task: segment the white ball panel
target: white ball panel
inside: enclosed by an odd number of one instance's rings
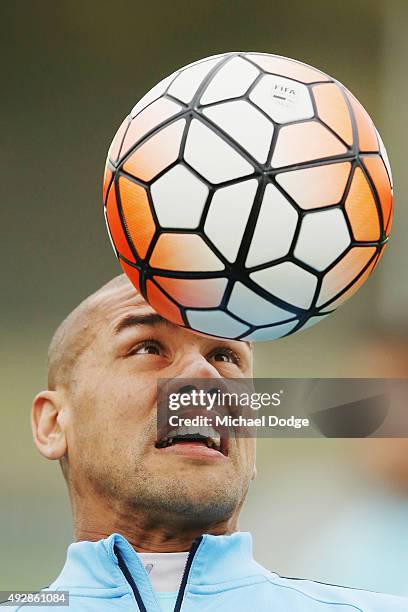
[[[315,325],[326,318],[326,317],[330,315],[327,315],[323,316],[314,316],[309,318],[306,322],[298,331],[302,331],[311,327]]]
[[[292,322],[271,327],[267,327],[259,329],[254,331],[248,335],[242,338],[242,340],[263,341],[274,340],[280,338],[288,333],[298,325],[298,320]]]
[[[240,282],[236,282],[233,289],[227,306],[229,311],[246,321],[252,325],[266,325],[281,322],[293,318],[294,314],[273,304],[260,296]]]
[[[233,262],[236,258],[241,243],[242,237],[252,206],[258,183],[255,179],[218,189],[215,193],[211,202],[204,227],[204,231],[213,243],[223,254],[229,262]]]
[[[297,307],[305,309],[309,308],[313,299],[317,283],[317,278],[309,272],[290,262],[285,262],[275,266],[254,272],[249,276],[252,280],[275,296]]]
[[[286,255],[290,247],[298,220],[298,214],[294,208],[274,185],[268,184],[265,191],[257,222],[246,261],[248,267],[259,265]]]
[[[203,80],[214,66],[215,66],[220,62],[220,58],[215,58],[198,63],[182,71],[176,78],[169,88],[168,93],[185,103],[190,102]]]
[[[190,125],[187,138],[184,156],[185,160],[196,170],[209,181],[213,183],[219,183],[228,180],[251,174],[253,171],[253,167],[220,137],[215,134],[210,128],[202,124],[199,120],[193,119]]]
[[[248,330],[249,327],[232,318],[228,314],[223,311],[217,310],[208,311],[192,310],[186,310],[187,319],[191,327],[197,331],[212,335],[219,336],[226,338],[235,338]]]
[[[200,104],[207,104],[243,95],[248,89],[260,72],[256,67],[239,57],[235,57],[229,61],[215,74],[200,100]]]
[[[337,209],[311,213],[304,216],[294,254],[296,258],[312,266],[319,271],[323,270],[329,266],[347,247],[350,243],[350,237],[347,225],[342,211]]]
[[[130,114],[133,119],[137,115],[152,102],[159,98],[166,90],[169,85],[176,76],[178,71],[177,71],[162,80],[157,84],[148,92],[141,99],[133,108]]]
[[[152,103],[146,108],[139,112],[137,118],[131,121],[123,141],[119,158],[123,158],[147,133],[156,128],[163,122],[176,114],[181,110],[181,106],[170,100],[162,97]]]
[[[233,101],[214,106],[204,110],[203,114],[207,116],[249,152],[249,154],[262,163],[266,162],[270,146],[274,128],[272,123],[253,107],[245,101]]]
[[[151,187],[151,192],[155,210],[161,227],[189,228],[196,228],[199,223],[202,211],[208,194],[208,187],[194,175],[188,169],[181,165],[177,165],[170,170],[156,181]]]
[[[306,86],[280,76],[266,75],[260,81],[254,88],[250,95],[250,99],[274,120],[278,123],[285,123],[297,120],[312,118],[314,114],[312,102],[308,90]]]

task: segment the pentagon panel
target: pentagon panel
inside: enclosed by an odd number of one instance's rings
[[[271,163],[272,167],[280,167],[341,155],[347,153],[347,147],[327,129],[315,121],[283,126],[280,130]]]
[[[151,185],[150,189],[155,209],[159,223],[163,227],[186,228],[195,228],[198,226],[205,202],[208,195],[208,187],[189,170],[184,166],[178,164],[172,168]]]
[[[219,310],[186,310],[186,315],[190,326],[195,330],[207,334],[227,338],[235,338],[248,331],[249,327],[231,317],[223,311]]]
[[[278,174],[275,179],[284,189],[297,203],[301,208],[307,209],[339,204],[344,194],[351,168],[351,162],[341,162],[294,170]]]
[[[155,276],[154,279],[172,298],[180,304],[189,307],[205,308],[218,307],[221,301],[228,282],[226,278],[220,278],[188,279],[164,277]]]
[[[315,212],[307,214],[303,217],[300,231],[294,252],[296,258],[320,271],[326,268],[343,253],[350,243],[350,237],[347,225],[342,210],[336,209]]]
[[[314,111],[309,92],[306,86],[280,76],[266,75],[259,81],[251,92],[249,97],[252,101],[277,123],[286,123],[294,121],[313,118]]]
[[[254,62],[265,71],[271,73],[288,77],[302,82],[303,83],[309,83],[321,81],[327,81],[331,79],[328,76],[322,72],[304,63],[277,55],[265,54],[260,53],[258,54],[247,54],[246,57]]]
[[[121,150],[121,158],[131,149],[149,132],[171,117],[175,115],[181,110],[181,106],[170,100],[164,98],[160,98],[154,102],[141,112],[137,117],[132,120],[126,133]]]
[[[108,193],[106,208],[106,218],[109,235],[115,247],[114,250],[133,262],[135,261],[134,256],[128,242],[122,223],[118,209],[114,183],[112,185]]]
[[[189,164],[199,173],[205,178],[212,183],[219,183],[254,173],[253,172],[253,167],[222,138],[215,133],[211,128],[204,125],[199,120],[193,119],[190,125],[188,133],[184,155],[185,161]]]
[[[288,320],[295,317],[294,314],[277,306],[260,296],[240,282],[236,282],[229,299],[227,308],[231,313],[236,315],[240,318],[247,321],[252,325],[266,325]]]
[[[123,164],[123,168],[127,173],[136,177],[144,181],[149,181],[172,163],[178,158],[181,140],[185,124],[185,120],[181,119],[164,128],[152,136],[138,148]]]
[[[200,104],[204,105],[226,99],[242,96],[248,89],[258,75],[260,71],[252,64],[239,57],[234,57],[223,65],[212,78],[200,100]]]
[[[286,262],[251,273],[249,278],[274,296],[294,306],[304,309],[309,308],[313,299],[317,283],[317,278],[309,272],[291,262]]]
[[[333,83],[317,85],[313,88],[313,92],[315,99],[319,118],[338,134],[350,147],[353,143],[353,133],[350,114],[348,106],[344,96],[339,86]]]
[[[208,117],[237,142],[253,157],[258,161],[262,163],[266,162],[271,143],[274,128],[272,123],[266,119],[263,115],[247,102],[243,101],[234,101],[216,105],[204,110],[203,114]]]
[[[319,307],[334,297],[351,283],[364,268],[376,252],[376,247],[354,247],[324,276],[316,306]]]
[[[369,276],[376,266],[381,255],[380,255],[372,261],[367,268],[349,288],[339,296],[336,300],[332,302],[327,306],[327,310],[331,310],[336,308],[339,306],[356,292],[365,282]]]
[[[199,272],[223,270],[224,266],[214,253],[198,235],[194,234],[172,233],[161,234],[158,239],[150,259],[150,264],[152,267],[177,271],[194,271]]]
[[[151,212],[146,191],[143,187],[126,178],[121,176],[119,179],[119,191],[124,221],[130,237],[140,257],[144,258],[156,228]]]
[[[377,208],[373,194],[365,176],[360,168],[356,168],[348,194],[345,205],[345,209],[351,225],[354,239],[358,241],[375,241],[380,239],[380,226]]]

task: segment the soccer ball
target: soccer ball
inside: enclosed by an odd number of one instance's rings
[[[356,291],[376,266],[388,241],[393,208],[392,179],[385,147],[367,112],[346,88],[328,75],[299,61],[263,53],[232,52],[206,58],[180,69],[161,81],[140,100],[120,126],[109,150],[104,179],[104,208],[108,230],[115,252],[125,273],[155,310],[172,322],[212,336],[250,340],[269,340],[292,334],[323,319]]]

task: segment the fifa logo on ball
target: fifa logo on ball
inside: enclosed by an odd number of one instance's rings
[[[385,147],[367,111],[341,83],[319,70],[295,60],[264,53],[233,52],[205,58],[175,71],[152,88],[135,106],[119,128],[110,147],[105,170],[103,196],[105,218],[113,248],[125,273],[154,309],[173,323],[211,336],[258,341],[281,338],[310,327],[331,314],[365,282],[378,263],[388,243],[393,213],[392,176]]]
[[[272,96],[277,99],[286,101],[287,102],[295,102],[296,92],[293,88],[288,87],[276,82],[272,89]]]

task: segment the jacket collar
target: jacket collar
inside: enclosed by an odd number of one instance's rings
[[[152,592],[150,581],[138,554],[122,535],[115,533],[106,538],[96,542],[84,541],[71,544],[68,548],[66,561],[61,573],[52,586],[75,588],[116,588],[126,584],[126,580],[120,568],[115,550],[119,551],[134,580],[144,597],[150,599]],[[188,584],[196,586],[207,586],[251,576],[260,572],[260,567],[252,558],[252,539],[250,533],[238,532],[231,535],[216,536],[204,534],[194,555],[188,578]]]

